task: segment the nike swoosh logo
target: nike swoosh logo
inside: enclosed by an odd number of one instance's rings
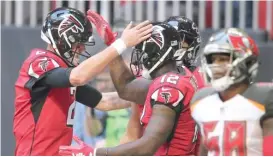
[[[36,54],[37,55],[41,54],[45,54],[45,52],[41,51],[37,51]]]
[[[48,60],[47,57],[45,57],[38,60],[44,61],[47,61]]]
[[[162,88],[162,91],[169,91],[171,89],[169,88]]]

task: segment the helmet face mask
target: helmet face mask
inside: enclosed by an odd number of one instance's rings
[[[134,48],[131,55],[130,69],[133,74],[137,77],[141,76],[141,72],[143,71],[143,67],[142,65],[143,63],[141,61],[142,55],[145,53],[142,53],[139,49],[135,48]]]
[[[52,46],[57,55],[61,57],[71,66],[77,66],[74,62],[77,56],[89,57],[92,56],[88,53],[83,54],[82,52],[77,49],[73,48],[79,45],[90,46],[96,45],[95,44],[92,34],[93,32],[91,24],[85,15],[81,12],[75,9],[69,8],[57,8],[49,13],[46,18],[42,29],[41,34],[42,39]]]
[[[219,32],[212,36],[207,45],[205,46],[202,59],[202,68],[205,73],[205,78],[206,82],[210,84],[218,91],[222,91],[227,89],[231,86],[246,81],[250,84],[256,76],[258,67],[258,62],[257,57],[258,51],[256,45],[252,39],[248,35],[243,32],[243,34],[238,36],[233,34],[234,33],[229,33],[229,29],[228,29],[221,32]],[[249,40],[249,44],[242,44],[242,41],[247,38]],[[228,59],[220,59],[226,57],[227,57],[228,55]],[[235,31],[242,32],[239,30],[233,30]],[[214,59],[218,57],[218,61]]]

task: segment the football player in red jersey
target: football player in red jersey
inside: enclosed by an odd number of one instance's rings
[[[178,69],[181,73],[185,73],[187,75],[191,76],[193,75],[196,80],[199,89],[203,88],[205,84],[204,83],[204,79],[200,68],[196,66],[196,62],[198,54],[201,38],[196,24],[191,20],[185,17],[181,16],[173,16],[164,21],[164,22],[169,24],[176,28],[182,40],[181,43],[181,51],[177,51],[183,54],[179,54],[178,63]],[[139,117],[142,115],[143,105],[138,105],[138,107],[132,104],[132,113],[129,121],[124,139],[122,139],[122,142],[128,142],[133,141],[141,137],[141,126],[139,122]],[[140,78],[141,67],[137,66],[134,66],[134,60],[132,59],[138,58],[139,54],[138,52],[133,52],[131,65],[134,72]],[[200,143],[200,139],[198,142]],[[196,151],[196,155],[198,154]]]
[[[101,93],[86,84],[89,80],[103,70],[111,60],[118,56],[127,48],[135,45],[148,38],[153,26],[146,21],[132,28],[132,23],[127,26],[119,39],[115,40],[116,34],[112,32],[110,26],[99,15],[92,11],[88,11],[86,16],[81,12],[75,9],[69,8],[59,8],[52,11],[48,14],[42,27],[41,36],[44,41],[48,44],[47,49],[35,49],[31,50],[29,57],[25,60],[20,70],[18,79],[15,84],[15,90],[16,94],[15,101],[15,109],[13,130],[14,132],[16,143],[15,155],[58,155],[58,151],[60,145],[70,145],[72,138],[73,112],[75,105],[75,100],[94,108],[101,99]],[[85,53],[85,44],[94,45],[92,37],[93,30],[90,21],[94,24],[99,34],[103,39],[105,43],[109,46],[101,52],[91,57]],[[80,55],[90,57],[80,64],[78,63]]]
[[[219,156],[273,156],[273,151],[272,147],[273,139],[273,87],[271,83],[253,83],[258,71],[258,60],[259,52],[256,43],[247,33],[240,29],[236,28],[228,28],[215,33],[210,37],[208,42],[205,46],[202,59],[205,72],[206,79],[211,86],[203,88],[196,92],[191,102],[191,109],[192,115],[200,127],[202,135],[202,142],[200,151],[200,155]]]
[[[180,37],[175,29],[170,25],[162,23],[153,27],[152,36],[140,44],[135,48],[142,52],[137,64],[142,64],[147,70],[146,75],[150,74],[153,80],[149,80],[142,78],[136,78],[124,64],[123,59],[119,57],[112,61],[110,65],[110,73],[115,86],[121,98],[140,104],[144,104],[143,114],[140,120],[144,128],[143,136],[135,141],[115,147],[109,148],[101,148],[93,149],[80,142],[78,147],[68,146],[64,146],[60,147],[60,155],[74,155],[78,154],[89,155],[108,155],[110,156],[121,155],[194,155],[195,146],[197,131],[195,123],[190,114],[189,103],[196,89],[196,85],[190,76],[181,75],[177,70],[175,53],[180,49],[179,45],[181,41]]]

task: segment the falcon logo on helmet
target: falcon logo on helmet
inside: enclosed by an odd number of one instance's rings
[[[155,26],[154,25],[153,30],[151,37],[146,41],[149,42],[153,42],[157,45],[158,45],[161,50],[164,46],[164,39],[163,35],[161,31],[165,29],[164,28],[159,26]]]
[[[83,26],[76,17],[70,14],[66,15],[65,16],[64,14],[65,18],[60,24],[58,28],[58,33],[61,38],[63,36],[70,47],[71,47],[71,43],[69,42],[75,42],[75,41],[74,37],[70,36],[68,37],[66,33],[71,30],[74,33],[79,33],[80,30],[81,33],[84,32],[84,28]]]

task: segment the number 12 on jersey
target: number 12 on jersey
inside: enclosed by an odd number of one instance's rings
[[[166,74],[161,78],[161,82],[160,80],[161,83],[167,82],[168,83],[177,84],[179,79],[179,76],[171,74],[170,75]]]

